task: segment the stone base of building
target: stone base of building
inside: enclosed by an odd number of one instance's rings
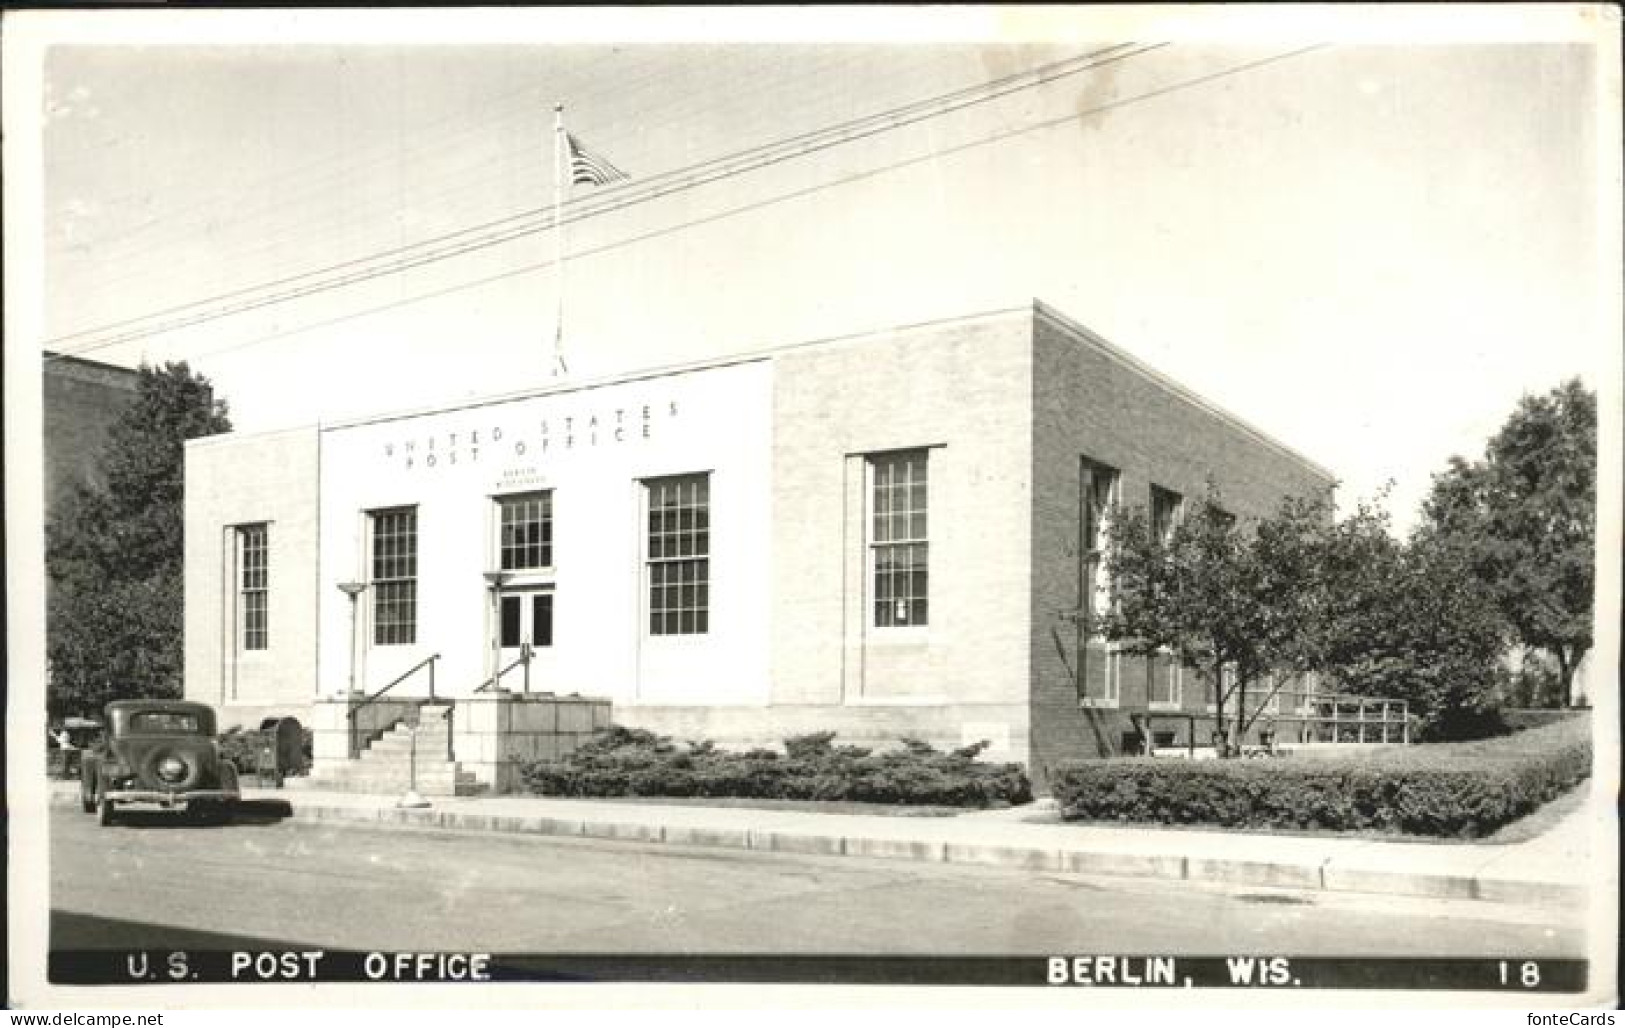
[[[451,777],[470,776],[483,791],[512,792],[519,786],[519,766],[526,761],[557,758],[568,754],[598,730],[610,725],[610,700],[590,697],[516,694],[496,691],[434,703],[437,725],[441,720],[449,730]],[[319,699],[313,712],[314,778],[321,779],[356,761],[400,724],[416,724],[428,701],[424,698],[390,696],[368,702],[357,695]]]

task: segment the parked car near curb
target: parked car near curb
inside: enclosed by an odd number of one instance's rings
[[[216,737],[216,718],[213,709],[202,703],[171,700],[120,700],[107,704],[104,735],[83,757],[80,780],[81,806],[86,813],[97,813],[101,826],[111,825],[122,808],[139,807],[185,812],[199,819],[217,823],[227,820],[241,795],[236,767],[221,756]]]

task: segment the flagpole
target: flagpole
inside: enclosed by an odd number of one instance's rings
[[[554,108],[555,114],[555,192],[553,233],[555,245],[555,269],[557,300],[552,374],[556,377],[567,372],[562,345],[564,309],[564,252],[562,234],[562,209],[564,205],[568,178],[565,153],[566,143],[562,103],[556,103]]]

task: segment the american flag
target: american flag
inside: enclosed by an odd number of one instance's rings
[[[600,186],[627,179],[628,175],[617,168],[605,158],[584,146],[573,134],[565,133],[569,154],[570,176],[572,184]]]

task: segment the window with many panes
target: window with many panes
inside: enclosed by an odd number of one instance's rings
[[[545,491],[499,498],[500,522],[500,568],[505,571],[520,571],[546,569],[553,566],[553,539],[552,492]]]
[[[1081,460],[1080,483],[1080,534],[1081,568],[1079,605],[1092,632],[1097,619],[1108,611],[1110,598],[1109,582],[1105,561],[1105,553],[1107,526],[1117,499],[1119,475],[1117,469],[1086,459]]]
[[[238,553],[238,576],[241,648],[246,651],[268,649],[268,526],[264,524],[244,525],[236,530]]]
[[[414,506],[370,511],[373,614],[373,640],[375,645],[407,645],[416,642],[417,586],[417,511]]]
[[[651,635],[688,635],[708,633],[709,610],[709,474],[703,473],[645,480],[648,517],[647,568],[649,595],[649,631]]]
[[[1168,543],[1182,516],[1183,498],[1179,493],[1153,485],[1150,490],[1151,506],[1151,525],[1154,539],[1161,544]]]
[[[929,615],[928,450],[921,449],[874,455],[869,458],[872,481],[871,551],[874,580],[874,623],[876,627],[927,626]]]

